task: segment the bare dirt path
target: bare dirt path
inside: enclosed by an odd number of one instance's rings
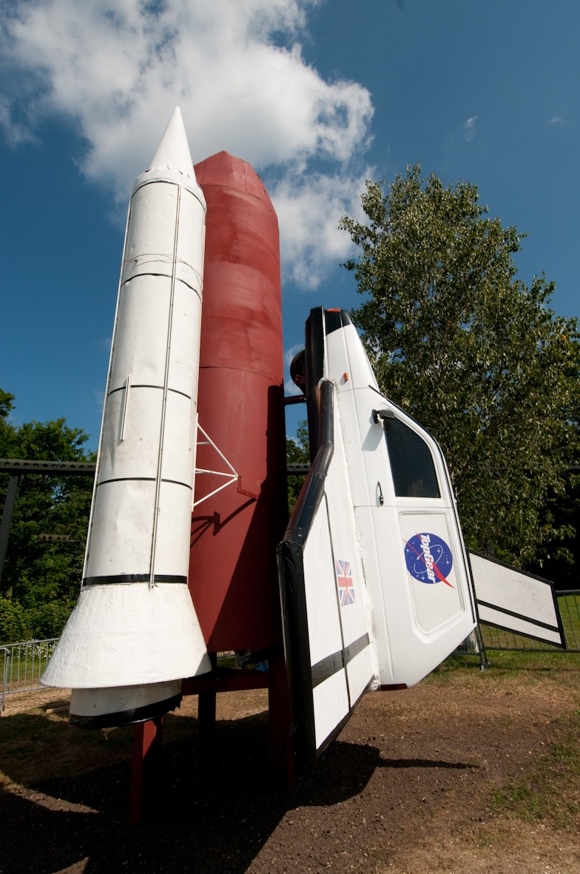
[[[62,711],[46,713],[60,702],[54,692],[11,699],[0,724],[0,874],[75,872],[195,872],[217,874],[302,874],[322,871],[409,874],[580,874],[580,745],[579,740],[580,664],[566,659],[516,672],[493,669],[483,674],[471,667],[442,671],[405,693],[367,695],[337,741],[326,752],[313,772],[302,776],[290,797],[274,797],[268,792],[266,698],[263,692],[220,695],[218,709],[218,749],[211,783],[201,783],[196,764],[196,700],[188,699],[177,713],[166,717],[164,783],[159,816],[147,825],[131,826],[126,818],[131,730],[117,730],[105,736],[69,727]]]

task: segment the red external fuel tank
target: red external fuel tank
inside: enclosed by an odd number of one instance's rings
[[[281,643],[281,625],[275,549],[283,535],[287,512],[285,477],[285,433],[283,399],[283,353],[279,237],[277,217],[263,183],[249,164],[223,151],[194,166],[195,173],[207,201],[206,237],[198,403],[199,423],[209,441],[200,432],[196,468],[232,475],[232,482],[193,508],[189,586],[209,652],[267,648]],[[196,503],[228,481],[214,473],[203,473],[196,476],[195,499]]]

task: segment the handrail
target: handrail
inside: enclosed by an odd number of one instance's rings
[[[0,699],[0,715],[2,714],[5,708],[5,701],[7,681],[8,667],[9,660],[10,654],[10,650],[4,646],[0,646],[0,652],[5,652],[4,660],[2,682],[2,693]]]
[[[324,379],[319,383],[320,397],[320,422],[319,426],[320,442],[316,456],[309,470],[281,544],[288,543],[303,544],[308,534],[324,492],[324,483],[334,451],[334,384],[329,380]]]
[[[2,670],[2,685],[0,691],[0,716],[4,710],[7,695],[37,690],[43,688],[40,682],[40,676],[51,657],[58,638],[39,639],[4,644],[0,646],[0,652],[4,657],[4,662]]]

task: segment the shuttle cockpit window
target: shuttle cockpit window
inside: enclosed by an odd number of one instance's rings
[[[434,498],[440,498],[440,491],[433,458],[429,447],[419,434],[415,432],[397,418],[393,418],[385,429],[385,432],[396,496],[401,497]]]

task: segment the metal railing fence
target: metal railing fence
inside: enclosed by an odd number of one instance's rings
[[[58,638],[38,640],[7,644],[0,646],[0,676],[2,685],[0,691],[0,714],[4,711],[6,695],[21,692],[31,691],[42,688],[40,678],[55,648]]]
[[[566,648],[562,649],[540,641],[483,623],[478,627],[481,635],[479,653],[477,647],[470,649],[463,647],[456,652],[467,655],[482,655],[485,662],[485,650],[500,650],[526,652],[580,653],[580,590],[558,592],[557,601],[565,636]],[[19,692],[33,691],[41,688],[40,678],[55,648],[59,638],[53,638],[0,645],[0,715],[4,710],[6,696]]]

